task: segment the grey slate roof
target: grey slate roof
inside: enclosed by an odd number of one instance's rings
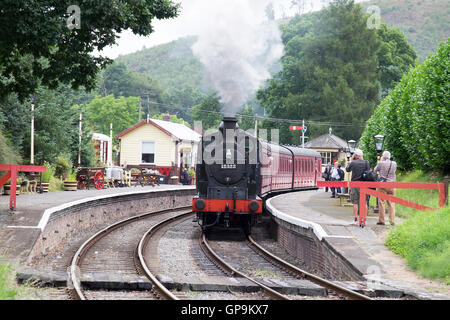
[[[340,138],[332,134],[325,134],[321,136],[306,143],[305,142],[305,147],[307,148],[320,149],[336,149],[347,148],[347,142]]]

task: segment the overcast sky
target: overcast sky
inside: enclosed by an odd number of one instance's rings
[[[135,52],[140,50],[144,47],[150,47],[161,44],[170,42],[181,37],[198,34],[200,28],[202,28],[202,14],[209,11],[211,6],[222,4],[227,0],[175,0],[173,1],[181,3],[180,15],[176,19],[160,20],[153,20],[153,26],[155,31],[150,35],[146,37],[136,36],[130,31],[126,31],[121,34],[115,46],[107,48],[101,52],[102,55],[113,59],[119,56]],[[293,16],[299,9],[291,6],[292,0],[272,0],[276,17],[277,19],[283,16]],[[304,11],[318,10],[321,6],[321,0],[308,0]],[[265,3],[270,0],[260,1],[260,3]],[[365,1],[367,0],[357,0],[357,2]],[[241,0],[244,1],[256,1],[254,0]],[[260,17],[262,21],[266,17]]]

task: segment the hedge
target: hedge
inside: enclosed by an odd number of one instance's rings
[[[439,46],[438,50],[425,61],[409,71],[400,82],[380,104],[376,109],[373,115],[367,122],[366,127],[361,139],[361,148],[366,152],[366,159],[370,160],[373,165],[376,161],[376,156],[371,136],[378,134],[386,135],[385,150],[390,150],[400,167],[407,170],[413,168],[444,173],[450,173],[450,83],[449,78],[450,38]]]

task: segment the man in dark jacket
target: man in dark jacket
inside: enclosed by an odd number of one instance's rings
[[[353,155],[349,164],[346,169],[347,172],[351,172],[352,176],[351,181],[363,181],[362,177],[364,172],[370,169],[370,164],[367,160],[363,160],[363,153],[361,149],[356,149]],[[353,205],[354,213],[354,223],[358,223],[359,208],[359,204],[360,192],[359,188],[351,188],[350,193],[350,199]]]
[[[324,177],[325,181],[330,181],[331,172],[333,167],[330,163],[325,169],[323,175],[323,179]],[[325,187],[325,192],[328,192],[328,187]]]
[[[183,185],[189,185],[190,183],[190,178],[189,173],[186,168],[183,168],[183,170],[180,181],[181,181]]]

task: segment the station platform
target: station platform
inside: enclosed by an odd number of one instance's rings
[[[22,194],[17,196],[17,206],[15,211],[9,211],[9,195],[0,195],[0,262],[14,265],[23,263],[26,253],[30,251],[40,233],[44,230],[47,223],[52,213],[63,208],[73,205],[98,199],[99,200],[111,197],[116,197],[122,195],[128,195],[158,191],[190,189],[194,190],[196,186],[170,185],[155,186],[112,188],[99,190],[95,189],[85,190],[52,192],[40,194]]]
[[[325,192],[322,187],[318,190],[289,193],[273,197],[267,201],[267,210],[279,219],[306,229],[312,229],[316,237],[320,240],[326,240],[328,244],[364,276],[369,281],[377,281],[382,284],[402,290],[406,293],[414,293],[414,296],[426,299],[450,299],[450,288],[441,282],[424,278],[409,268],[405,260],[388,249],[384,243],[392,226],[388,224],[384,226],[378,225],[378,214],[371,213],[367,217],[367,223],[365,229],[354,223],[353,206],[340,206],[339,198],[331,198],[331,192]],[[401,224],[401,220],[397,219],[396,224]]]

